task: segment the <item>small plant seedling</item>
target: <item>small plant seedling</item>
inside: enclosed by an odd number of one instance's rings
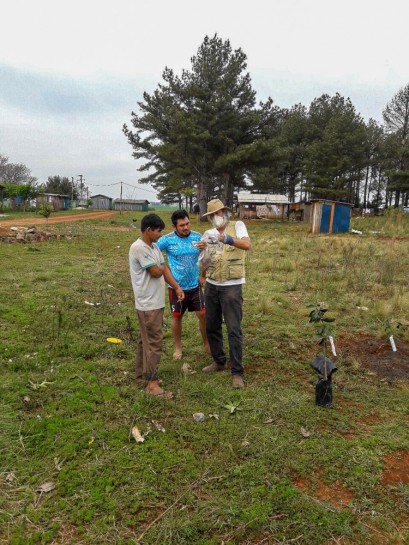
[[[331,328],[330,324],[336,320],[327,316],[328,309],[319,304],[310,304],[306,306],[309,308],[313,307],[309,314],[309,322],[315,324],[316,330],[316,334],[319,340],[319,344],[322,348],[322,354],[318,356],[311,365],[322,376],[316,384],[315,393],[316,391],[316,405],[324,407],[332,407],[332,390],[331,375],[337,369],[327,357],[327,343],[329,339]]]
[[[240,402],[235,403],[231,402],[229,402],[225,404],[222,407],[228,410],[230,414],[234,414],[236,411],[240,411],[243,410],[239,407],[240,403]]]
[[[328,309],[323,307],[321,304],[315,304],[311,303],[306,306],[309,308],[314,307],[309,314],[309,323],[313,323],[316,324],[316,334],[319,340],[318,344],[322,346],[323,350],[324,362],[324,380],[327,380],[327,367],[326,363],[327,351],[327,344],[329,336],[331,332],[331,326],[328,325],[336,320],[333,318],[326,316]]]
[[[38,213],[46,219],[46,223],[48,223],[48,219],[51,214],[53,211],[53,210],[52,206],[48,203],[42,203],[39,208],[38,211]]]

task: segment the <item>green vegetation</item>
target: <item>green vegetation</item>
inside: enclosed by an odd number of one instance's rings
[[[352,225],[364,235],[311,236],[307,224],[252,221],[247,223],[253,246],[247,262],[243,323],[247,388],[242,391],[231,391],[226,373],[204,376],[200,369],[211,360],[202,351],[196,316],[187,316],[184,325],[184,360],[174,362],[169,309],[165,313],[165,335],[161,379],[176,395],[170,402],[146,396],[133,380],[137,325],[128,271],[128,248],[140,232],[130,225],[141,213],[116,215],[114,220],[90,220],[49,226],[57,232],[77,234],[77,238],[32,245],[1,245],[0,354],[0,544],[161,544],[174,545],[265,544],[342,545],[408,544],[409,485],[386,479],[388,455],[409,460],[409,380],[385,379],[366,366],[361,341],[388,342],[384,323],[408,323],[409,218],[395,211],[383,218],[355,218]],[[333,409],[321,409],[314,404],[315,373],[309,365],[319,348],[305,307],[309,301],[331,306],[332,332],[338,352]],[[398,350],[409,343],[408,328],[393,330]],[[145,437],[144,443],[135,443],[130,432],[135,425]],[[189,375],[182,374],[181,363],[187,363],[198,373]],[[201,231],[208,227],[192,218],[192,228]],[[205,422],[195,422],[192,414],[203,411]],[[170,211],[161,214],[170,231]],[[124,340],[117,345],[106,342],[108,336]]]
[[[282,108],[274,102],[274,96],[259,104],[247,68],[247,55],[240,49],[233,50],[229,40],[224,40],[215,35],[204,39],[191,61],[191,66],[178,75],[169,66],[164,69],[161,81],[153,92],[145,92],[131,115],[131,126],[124,125],[123,130],[133,150],[133,157],[139,161],[138,169],[143,175],[141,182],[151,182],[162,202],[176,202],[180,199],[197,200],[203,215],[208,200],[217,193],[228,206],[232,205],[234,193],[250,187],[254,193],[276,193],[286,195],[291,202],[323,198],[351,203],[356,207],[370,207],[407,205],[409,200],[409,84],[399,90],[383,110],[383,126],[371,119],[366,123],[351,101],[337,92],[332,96],[324,94],[314,99],[309,106],[296,104],[289,108]]]

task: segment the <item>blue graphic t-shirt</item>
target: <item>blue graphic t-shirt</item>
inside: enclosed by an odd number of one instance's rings
[[[183,290],[190,290],[197,287],[199,274],[198,262],[199,250],[191,242],[201,242],[202,235],[192,230],[187,237],[181,237],[175,231],[161,237],[156,243],[160,250],[166,252],[169,267],[173,276]]]

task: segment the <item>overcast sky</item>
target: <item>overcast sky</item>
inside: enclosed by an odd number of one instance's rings
[[[158,0],[150,2],[137,0],[72,0],[65,2],[54,0],[3,0],[0,39],[0,154],[6,155],[11,163],[24,163],[41,183],[49,176],[56,175],[78,178],[81,173],[92,194],[101,193],[119,198],[119,182],[125,182],[123,197],[156,200],[155,191],[139,184],[138,165],[131,155],[132,150],[122,132],[122,123],[128,123],[144,91],[152,92],[160,81],[166,65],[178,73],[191,67],[190,61],[206,35],[229,39],[234,49],[241,48],[248,57],[248,67],[259,101],[271,96],[277,106],[288,107],[300,102],[308,107],[313,99],[325,93],[349,96],[357,111],[367,120],[371,117],[381,122],[383,108],[399,89],[409,83],[408,36],[409,1],[391,0],[382,3],[366,0],[206,0]]]

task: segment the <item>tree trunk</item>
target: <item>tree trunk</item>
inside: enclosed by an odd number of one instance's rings
[[[361,175],[361,171],[362,170],[358,169],[356,184],[355,189],[355,193],[354,206],[357,208],[359,208],[360,204],[360,193]]]
[[[367,165],[366,169],[365,182],[364,187],[363,204],[363,208],[366,209],[367,208],[368,192],[369,171],[369,165]]]
[[[232,191],[230,191],[230,184],[231,186],[230,174],[228,173],[224,173],[223,176],[222,198],[223,203],[226,207],[227,206],[231,207],[232,203],[232,197],[230,200],[230,192],[232,193]]]
[[[200,209],[200,216],[201,218],[205,212],[206,214],[207,208],[207,202],[206,187],[204,182],[201,177],[200,179],[199,177],[198,184],[198,202]]]

